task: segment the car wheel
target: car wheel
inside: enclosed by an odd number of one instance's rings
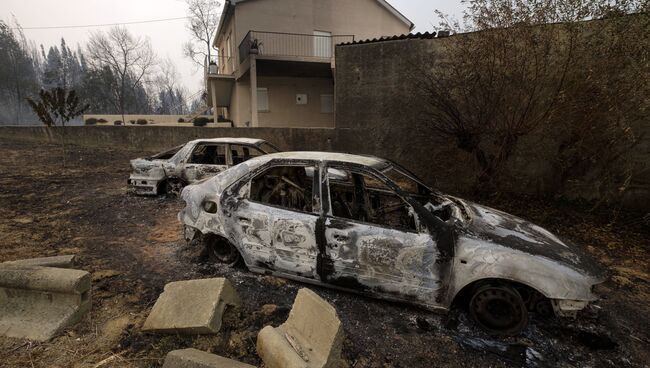
[[[183,182],[179,179],[171,179],[167,180],[165,185],[166,193],[168,196],[173,197],[180,197],[180,194],[184,186],[185,186]]]
[[[524,329],[528,321],[528,314],[526,306],[522,299],[521,295],[513,288],[505,285],[484,285],[476,288],[471,297],[469,307],[470,314],[475,321],[483,328],[491,334],[500,335],[517,335]]]
[[[233,266],[238,263],[240,259],[240,255],[238,249],[229,242],[223,239],[218,238],[214,237],[209,237],[206,242],[206,248],[209,258],[213,261],[228,265],[229,266]]]

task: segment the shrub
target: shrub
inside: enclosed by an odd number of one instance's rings
[[[137,122],[134,120],[130,120],[129,122],[130,124],[134,124]]]
[[[85,120],[85,125],[96,125],[98,121],[97,119],[93,118],[89,118]]]
[[[145,119],[138,119],[137,122],[138,125],[147,125],[148,123],[149,122]]]
[[[179,118],[177,122],[179,123],[183,123],[186,121],[182,118]]]
[[[107,123],[108,121],[102,118],[101,118],[96,121],[99,123]]]
[[[120,120],[116,120],[115,122],[114,120],[114,125],[121,125],[124,123]]]
[[[206,126],[209,121],[210,123],[210,119],[203,117],[198,117],[193,120],[193,125],[196,126],[203,127],[201,126]]]

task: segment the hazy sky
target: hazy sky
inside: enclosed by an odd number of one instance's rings
[[[23,27],[81,25],[129,22],[180,17],[186,16],[186,6],[184,0],[1,0],[0,19],[10,21],[14,15]],[[130,25],[126,26],[133,34],[149,38],[155,50],[161,58],[169,57],[176,63],[183,84],[190,94],[202,89],[202,70],[198,70],[193,63],[182,56],[182,45],[189,38],[184,19],[166,22]],[[440,1],[420,0],[388,0],[391,4],[417,25],[414,32],[431,30],[437,21],[433,10],[439,9],[446,13],[459,16],[462,8],[459,0]],[[76,49],[78,44],[84,44],[92,31],[106,28],[96,28],[53,29],[43,30],[25,30],[25,35],[38,45],[43,44],[46,48],[59,42],[63,36],[71,49]]]

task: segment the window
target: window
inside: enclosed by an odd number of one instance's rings
[[[394,166],[390,166],[389,168],[383,171],[383,174],[387,176],[393,182],[400,187],[401,190],[407,193],[412,194],[416,194],[425,195],[429,194],[429,190],[405,173]]]
[[[328,169],[330,199],[333,216],[375,224],[380,226],[414,231],[416,229],[414,219],[410,212],[410,206],[384,183],[377,178],[369,174],[338,168]]]
[[[329,94],[321,94],[320,97],[320,112],[330,114],[334,112],[334,100],[333,95]]]
[[[255,147],[244,145],[230,145],[232,161],[233,165],[236,165],[246,161],[252,158],[264,155],[264,153]]]
[[[312,212],[312,207],[313,179],[306,174],[309,169],[312,173],[315,167],[294,166],[277,166],[269,169],[251,180],[250,200],[289,209],[307,212]]]
[[[269,110],[268,93],[268,89],[266,88],[257,88],[257,106],[258,112],[268,112]]]
[[[259,148],[265,152],[266,153],[272,153],[281,152],[276,147],[271,144],[267,142],[264,142],[259,145]]]
[[[194,164],[217,165],[226,165],[225,148],[223,144],[205,144],[199,143],[195,148],[188,162]]]

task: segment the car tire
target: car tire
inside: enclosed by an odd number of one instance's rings
[[[235,266],[240,260],[240,254],[236,247],[224,239],[213,236],[209,236],[204,239],[204,242],[208,256],[211,261],[227,265],[228,266]]]
[[[182,180],[178,179],[168,179],[165,183],[165,192],[167,196],[171,197],[176,198],[180,197],[180,194],[185,184]]]
[[[473,290],[469,304],[469,312],[474,321],[490,334],[504,336],[511,336],[519,334],[526,326],[528,322],[528,313],[526,305],[518,291],[514,288],[506,285],[484,284],[477,287]]]

